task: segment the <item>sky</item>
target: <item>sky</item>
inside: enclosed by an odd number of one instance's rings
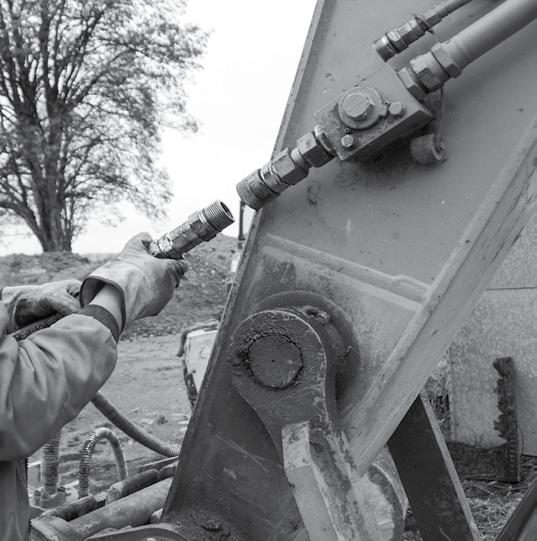
[[[149,220],[129,205],[121,205],[123,219],[115,228],[90,219],[86,231],[74,242],[73,251],[80,253],[118,252],[130,237],[141,231],[148,231],[154,236],[162,234],[183,222],[190,214],[217,199],[224,201],[237,216],[239,200],[234,185],[252,171],[268,161],[274,144],[314,9],[315,0],[190,0],[186,18],[211,32],[202,70],[196,73],[189,87],[189,110],[202,126],[197,134],[186,134],[163,127],[161,162],[170,176],[174,196],[165,219],[157,222]],[[36,253],[41,251],[39,243],[22,229],[3,236],[0,253]],[[234,235],[238,231],[233,225],[226,232]]]

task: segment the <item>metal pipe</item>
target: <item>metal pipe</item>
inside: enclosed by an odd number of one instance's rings
[[[466,66],[477,59],[535,20],[537,16],[537,0],[507,0],[499,6],[449,40],[434,46],[429,53],[416,57],[411,61],[409,66],[400,70],[399,76],[410,92],[418,99],[423,99],[427,93],[437,90],[443,86],[450,78],[458,77]]]
[[[94,511],[69,522],[70,528],[77,534],[79,539],[84,539],[107,528],[121,529],[127,526],[134,527],[148,523],[153,512],[162,507],[166,499],[172,479],[170,478],[159,482]]]
[[[79,484],[78,491],[79,499],[89,495],[89,485],[91,461],[94,448],[98,441],[105,439],[109,442],[113,450],[115,459],[118,477],[121,481],[127,478],[127,468],[123,452],[118,438],[110,429],[102,427],[95,430],[87,440],[83,444],[79,466]]]
[[[489,51],[526,26],[537,17],[537,2],[533,0],[506,0],[505,2],[445,43],[445,51],[459,67],[461,70],[469,64]]]
[[[105,504],[105,498],[98,498],[92,495],[80,499],[67,503],[45,512],[41,516],[45,517],[48,516],[58,517],[66,521],[70,521],[97,509]]]
[[[161,455],[169,457],[175,457],[179,455],[180,450],[180,446],[165,442],[148,433],[122,414],[101,392],[98,392],[92,400],[92,404],[110,421],[118,428],[130,437],[139,443]]]
[[[374,42],[373,46],[379,55],[386,61],[407,49],[413,43],[417,41],[450,14],[462,7],[471,2],[473,0],[447,0],[435,6],[423,15],[416,15],[403,24],[393,28]]]
[[[173,479],[169,478],[127,496],[67,522],[61,518],[52,516],[43,516],[32,521],[32,540],[47,541],[62,539],[82,540],[108,529],[118,530],[128,527],[134,527],[149,524],[152,514],[163,507]]]
[[[163,258],[179,259],[182,255],[203,242],[209,241],[234,222],[233,215],[227,206],[221,201],[217,201],[205,208],[192,214],[188,220],[170,232],[151,242],[149,247],[149,251],[153,256]]]
[[[116,501],[141,489],[156,483],[159,479],[159,472],[155,469],[150,469],[118,482],[110,486],[107,492],[106,505]]]

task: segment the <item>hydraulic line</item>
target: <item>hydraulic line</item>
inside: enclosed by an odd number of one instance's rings
[[[41,452],[41,472],[40,476],[44,494],[48,496],[52,496],[56,494],[58,488],[59,468],[59,449],[61,432],[57,432],[47,443],[43,445]]]
[[[92,404],[111,422],[118,428],[134,440],[159,454],[169,457],[179,456],[180,446],[164,442],[145,431],[121,413],[116,408],[102,393],[98,392],[92,400]]]
[[[439,43],[432,47],[430,52],[413,59],[408,66],[399,71],[399,76],[408,89],[418,99],[423,99],[427,93],[440,89],[449,79],[458,77],[467,66],[534,21],[537,17],[537,0],[506,0],[503,3],[447,41]]]
[[[505,2],[471,25],[447,42],[447,51],[462,70],[466,66],[489,51],[532,22],[537,16],[537,2],[533,0],[506,0]]]
[[[124,415],[99,391],[92,400],[95,407],[111,422],[118,428],[138,443],[164,456],[171,457],[179,456],[180,446],[168,443],[150,434],[130,420]],[[23,340],[35,332],[46,328],[60,319],[60,315],[53,316],[40,320],[16,332],[11,335],[18,341]]]
[[[89,484],[91,468],[92,455],[96,444],[103,439],[107,440],[111,445],[114,455],[119,480],[125,480],[127,477],[127,468],[121,444],[114,432],[107,428],[102,427],[95,430],[83,444],[79,466],[79,478],[78,495],[80,499],[89,495]]]
[[[407,49],[413,43],[417,41],[450,14],[469,3],[473,0],[446,0],[432,8],[423,15],[416,15],[402,25],[393,28],[375,41],[373,45],[378,54],[386,61]]]

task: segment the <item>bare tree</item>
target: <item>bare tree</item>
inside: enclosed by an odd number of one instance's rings
[[[168,180],[155,162],[159,145],[159,125],[164,113],[175,113],[175,124],[182,129],[196,129],[196,125],[186,112],[184,83],[190,72],[197,67],[205,45],[206,36],[198,27],[181,22],[185,0],[0,0],[0,212],[23,220],[40,241],[44,251],[71,250],[72,241],[83,227],[89,215],[107,203],[127,199],[151,215],[159,214],[170,195]]]

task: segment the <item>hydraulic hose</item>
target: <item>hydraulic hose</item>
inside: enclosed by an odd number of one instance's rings
[[[59,470],[59,449],[61,432],[57,432],[42,448],[41,453],[41,475],[40,475],[43,492],[46,496],[51,496],[56,494],[58,486]]]
[[[117,410],[117,409],[102,393],[98,392],[92,400],[92,404],[111,422],[118,428],[134,440],[159,454],[169,457],[179,456],[180,446],[164,442],[145,431],[124,415]]]
[[[95,407],[111,422],[118,428],[138,443],[164,456],[171,457],[179,456],[180,446],[168,443],[150,434],[125,416],[99,391],[92,400]],[[60,315],[53,316],[40,320],[12,334],[17,341],[23,340],[35,332],[46,328],[61,319]]]
[[[469,64],[483,55],[516,33],[537,18],[537,2],[533,0],[508,0],[503,3],[461,32],[446,43],[445,51],[458,66],[461,70]]]
[[[89,484],[91,469],[92,454],[96,444],[103,439],[107,440],[111,445],[114,455],[119,481],[127,479],[127,468],[121,444],[114,432],[107,428],[102,427],[95,430],[83,444],[79,466],[79,478],[78,497],[82,498],[89,495]]]

